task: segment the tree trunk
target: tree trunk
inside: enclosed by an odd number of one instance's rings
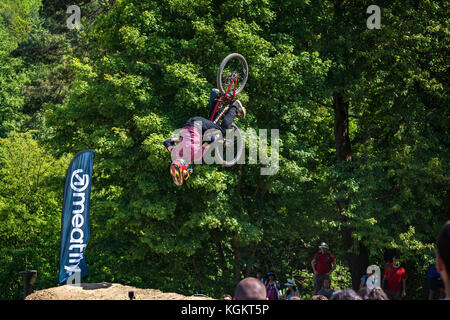
[[[345,102],[341,94],[336,92],[333,96],[334,118],[334,130],[335,142],[336,154],[338,162],[343,162],[341,161],[350,162],[352,155],[351,152],[351,145],[349,135],[349,127],[348,106],[348,102]]]
[[[219,258],[221,265],[222,271],[225,277],[229,276],[230,274],[229,270],[228,270],[225,256],[221,243],[217,236],[217,231],[213,231],[209,234],[211,234],[211,239],[212,241],[215,245]]]
[[[349,134],[348,102],[345,101],[341,93],[335,93],[333,96],[334,116],[334,129],[335,143],[337,162],[351,162],[352,158]],[[368,252],[366,247],[356,241],[352,236],[355,230],[352,228],[347,226],[342,226],[341,231],[343,246],[347,256],[347,260],[352,279],[352,289],[359,290],[360,277],[365,273],[366,268],[368,265]],[[350,201],[350,199],[341,199],[336,202],[340,213],[348,209]],[[344,216],[341,217],[345,225],[348,219]]]
[[[360,279],[362,275],[366,273],[367,266],[369,265],[368,256],[368,252],[367,248],[353,239],[352,240],[353,228],[346,227],[342,227],[341,231],[342,235],[343,242],[343,246],[347,253],[347,260],[352,280],[352,287],[356,292],[360,286]]]

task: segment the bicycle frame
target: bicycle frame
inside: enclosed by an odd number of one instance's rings
[[[234,76],[233,77],[229,84],[226,92],[225,95],[221,96],[218,100],[215,107],[210,119],[212,122],[217,123],[221,118],[228,110],[235,99],[236,95],[237,82],[237,78],[238,77]],[[226,106],[219,115],[216,120],[213,121],[214,117],[218,110],[220,104],[225,104]],[[229,96],[229,92],[231,88],[232,84],[234,84],[233,93],[232,97]]]

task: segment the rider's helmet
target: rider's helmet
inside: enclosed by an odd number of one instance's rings
[[[187,180],[192,172],[192,168],[188,165],[184,159],[178,159],[174,161],[173,161],[170,166],[170,172],[176,185],[180,186],[182,185],[184,180]]]

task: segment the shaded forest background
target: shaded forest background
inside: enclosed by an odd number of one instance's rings
[[[368,264],[383,265],[397,251],[408,274],[407,299],[424,299],[427,295],[427,266],[433,259],[433,245],[439,229],[450,216],[449,170],[449,104],[448,87],[449,61],[449,1],[376,1],[381,10],[381,30],[366,28],[367,8],[374,1],[196,0],[92,0],[0,0],[0,299],[19,299],[23,296],[18,271],[38,269],[38,289],[57,286],[59,239],[65,172],[73,155],[84,149],[95,149],[91,210],[91,237],[86,252],[89,275],[84,282],[111,282],[190,295],[199,292],[218,298],[232,291],[242,277],[255,274],[256,269],[275,271],[280,281],[296,278],[303,299],[312,296],[311,259],[321,241],[327,242],[338,261],[338,269],[332,276],[332,288],[356,287]],[[280,168],[275,176],[260,176],[261,165],[238,165],[228,169],[218,165],[196,166],[194,175],[181,189],[174,185],[168,173],[170,156],[161,143],[190,116],[206,116],[209,92],[214,86],[218,64],[232,51],[245,55],[250,69],[248,84],[240,96],[249,116],[237,124],[243,129],[280,129]],[[67,29],[68,5],[80,6],[82,29]]]

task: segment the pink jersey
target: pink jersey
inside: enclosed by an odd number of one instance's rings
[[[173,160],[182,158],[189,164],[193,162],[200,162],[206,149],[202,145],[202,135],[200,131],[196,128],[192,126],[186,126],[181,129],[180,138],[179,142],[176,147],[172,151],[172,158]]]

